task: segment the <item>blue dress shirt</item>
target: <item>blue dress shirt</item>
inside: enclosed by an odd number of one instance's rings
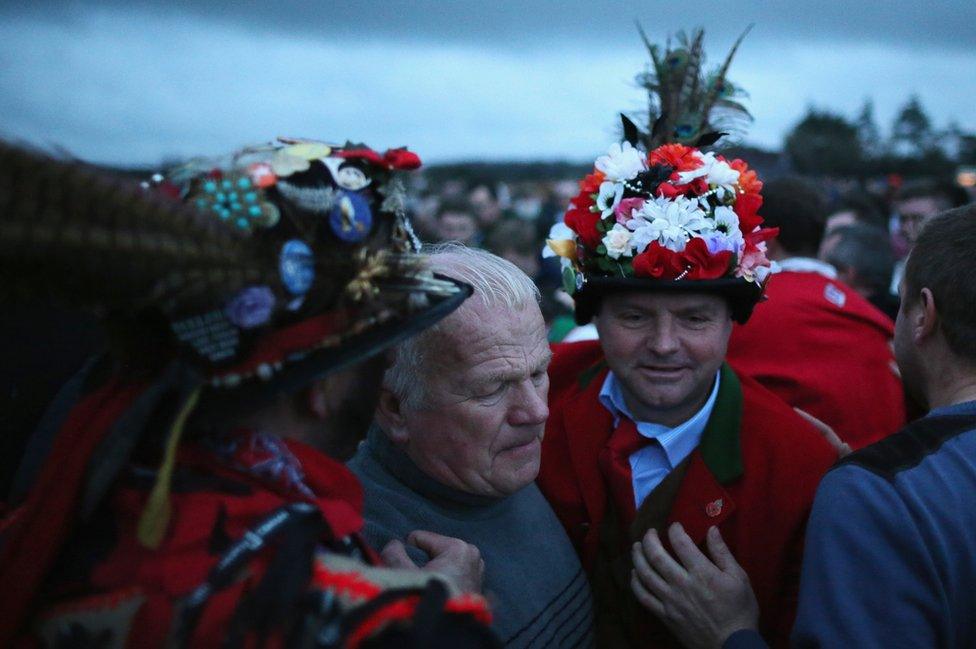
[[[720,372],[716,373],[714,385],[709,397],[701,409],[686,421],[673,428],[654,423],[637,421],[631,414],[622,395],[619,382],[611,370],[607,375],[599,395],[600,402],[614,416],[614,426],[618,426],[621,415],[635,422],[638,433],[654,442],[643,447],[630,456],[635,503],[637,509],[649,493],[679,464],[697,447],[713,409],[719,389]]]

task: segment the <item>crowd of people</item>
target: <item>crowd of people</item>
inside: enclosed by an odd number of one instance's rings
[[[656,69],[641,76],[660,110],[645,132],[625,116],[622,135],[583,177],[544,183],[404,183],[422,164],[412,151],[288,138],[182,163],[139,181],[0,142],[0,266],[11,303],[4,316],[25,331],[13,344],[45,381],[16,377],[10,416],[0,513],[0,647],[725,647],[973,647],[976,642],[976,205],[959,187],[929,179],[893,184],[882,195],[861,185],[787,176],[761,178],[746,160],[723,155],[709,110],[737,95],[722,69],[705,75],[700,32],[661,52],[647,43]]]
[[[793,215],[792,236],[816,240],[815,248],[804,250],[804,256],[830,264],[839,279],[894,321],[898,306],[897,288],[905,257],[912,246],[920,224],[938,212],[972,202],[972,192],[948,179],[924,178],[906,180],[896,176],[863,182],[836,179],[771,176],[769,180],[783,181],[784,192],[798,186],[809,202],[800,210],[810,222],[802,232]],[[567,204],[577,191],[576,181],[570,178],[528,182],[500,182],[476,178],[434,185],[419,182],[408,193],[408,208],[419,235],[426,242],[456,242],[485,249],[510,261],[529,276],[541,290],[543,310],[553,343],[592,335],[592,330],[572,332],[572,304],[560,290],[561,280],[557,263],[539,256],[552,225],[561,221]]]

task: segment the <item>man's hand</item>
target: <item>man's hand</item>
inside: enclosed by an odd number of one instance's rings
[[[460,539],[446,536],[427,531],[417,530],[408,535],[407,542],[426,552],[432,558],[422,569],[426,571],[436,572],[450,578],[461,591],[480,593],[485,565],[478,548]],[[410,559],[402,542],[394,539],[383,548],[381,555],[385,563],[390,567],[410,569],[419,569],[415,563]]]
[[[664,548],[655,530],[649,530],[641,543],[635,543],[632,552],[634,567],[630,585],[638,601],[661,619],[686,647],[705,649],[719,648],[733,632],[743,629],[757,629],[758,605],[747,575],[735,560],[716,527],[710,527],[707,536],[707,547],[714,563],[700,551],[678,522],[669,527],[669,538],[680,563],[674,560]]]
[[[834,449],[837,453],[839,459],[851,454],[852,450],[850,446],[842,441],[836,433],[829,425],[805,411],[799,408],[793,407],[794,411],[817,429]]]

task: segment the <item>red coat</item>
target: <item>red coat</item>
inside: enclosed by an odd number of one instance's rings
[[[344,646],[352,647],[389,624],[412,619],[426,583],[424,573],[373,568],[379,557],[360,540],[362,492],[357,479],[344,465],[301,443],[235,430],[237,444],[223,444],[226,440],[186,441],[180,445],[169,491],[170,514],[161,543],[153,550],[139,541],[138,526],[157,475],[134,462],[122,470],[97,509],[82,522],[80,514],[88,494],[87,474],[99,474],[98,445],[143,393],[146,386],[112,382],[82,399],[71,411],[26,502],[0,524],[3,539],[0,566],[0,646],[31,647],[57,636],[67,645],[145,647],[168,646],[177,627],[186,630],[187,646],[220,646],[234,628],[242,635],[232,646],[253,646],[261,631],[268,631],[265,646],[282,646],[281,629],[289,629],[296,611],[307,621],[325,624],[329,615],[344,615]],[[444,613],[461,615],[458,636],[481,641],[489,617],[482,597],[463,595],[446,598]],[[196,617],[187,615],[182,605],[210,591],[198,601]],[[310,602],[331,601],[328,610],[316,610],[312,621]],[[386,606],[358,607],[384,594]],[[297,601],[285,599],[289,593],[301,596]]]
[[[854,291],[842,283],[814,272],[783,272],[772,276],[766,291],[769,300],[757,306],[748,324],[734,327],[726,358],[739,372],[749,375],[792,405],[808,412],[832,426],[841,438],[857,450],[900,429],[905,423],[904,394],[890,345],[894,326],[889,318]]]
[[[739,380],[726,365],[716,404],[698,448],[691,455],[688,468],[672,506],[667,525],[679,521],[694,540],[701,544],[710,525],[717,525],[734,554],[748,574],[760,605],[762,632],[775,644],[785,646],[795,615],[804,528],[818,481],[837,457],[833,449],[784,402],[747,377]],[[547,424],[538,484],[566,529],[588,571],[593,569],[600,541],[600,531],[610,505],[597,458],[613,430],[612,416],[597,399],[607,371],[598,341],[554,345],[555,356],[550,368],[550,417]]]

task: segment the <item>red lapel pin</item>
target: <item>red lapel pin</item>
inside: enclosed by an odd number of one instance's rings
[[[712,518],[716,517],[720,515],[723,507],[723,499],[718,499],[709,503],[705,507],[705,512],[708,517]]]

